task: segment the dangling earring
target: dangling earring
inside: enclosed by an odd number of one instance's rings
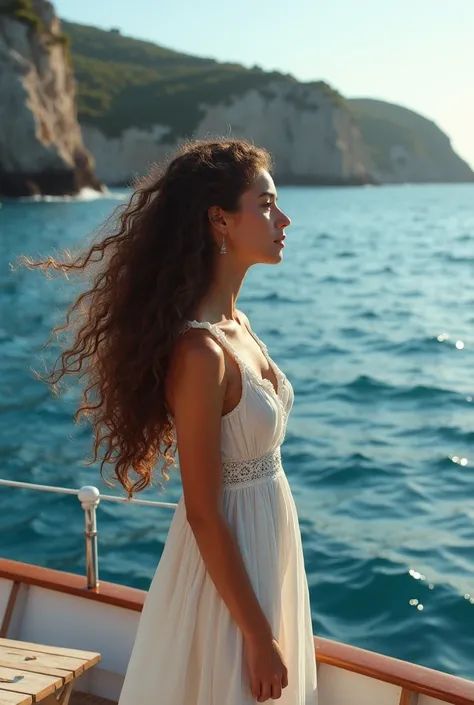
[[[222,245],[220,249],[220,253],[221,255],[225,255],[227,252],[227,250],[225,242],[225,237],[223,234],[223,240]]]

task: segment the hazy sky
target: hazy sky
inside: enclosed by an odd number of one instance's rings
[[[263,2],[256,0],[132,0],[53,0],[59,15],[63,18],[104,28],[117,27],[125,34],[150,40],[170,48],[198,55],[291,73],[301,80],[324,79],[347,97],[373,97],[404,105],[434,120],[451,138],[455,149],[474,167],[474,0],[315,0],[294,0]]]

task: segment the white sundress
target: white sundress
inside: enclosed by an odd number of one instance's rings
[[[316,665],[308,587],[296,507],[281,461],[280,450],[294,397],[291,383],[270,358],[265,345],[252,333],[275,373],[278,384],[277,392],[269,380],[264,380],[243,361],[218,325],[190,320],[188,327],[207,329],[238,365],[242,380],[242,395],[237,407],[222,417],[221,436],[223,479],[222,503],[223,510],[237,541],[254,590],[282,650],[288,669],[289,684],[282,692],[278,705],[318,705]],[[251,694],[243,649],[243,637],[209,575],[186,517],[184,498],[181,497],[172,520],[163,552],[145,602],[118,705],[253,705],[256,701]]]

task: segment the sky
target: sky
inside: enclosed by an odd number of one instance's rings
[[[255,0],[178,0],[79,0],[52,0],[61,18],[106,29],[119,28],[123,34],[152,41],[165,47],[200,56],[289,73],[302,81],[325,80],[345,96],[375,98],[405,106],[431,119],[451,138],[454,149],[474,168],[474,0],[293,0],[262,2]]]

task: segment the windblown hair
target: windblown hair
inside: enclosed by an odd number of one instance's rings
[[[271,159],[266,151],[242,140],[204,141],[186,142],[166,164],[156,166],[149,175],[136,183],[134,192],[127,204],[120,206],[110,220],[113,229],[87,251],[74,256],[66,250],[59,260],[51,257],[38,262],[23,256],[21,262],[31,268],[40,268],[46,272],[56,271],[66,276],[92,274],[90,288],[83,292],[68,310],[64,324],[53,329],[50,340],[60,331],[72,332],[72,340],[59,356],[44,381],[48,382],[56,394],[58,382],[67,374],[74,374],[86,381],[83,397],[74,417],[76,422],[82,415],[91,419],[93,427],[93,457],[89,465],[97,461],[102,445],[104,450],[99,469],[103,478],[105,465],[114,466],[106,475],[121,482],[129,497],[151,484],[154,469],[158,464],[165,480],[170,479],[167,471],[174,461],[176,445],[165,397],[165,382],[172,351],[185,324],[210,286],[217,247],[211,234],[208,209],[215,204],[230,212],[238,212],[242,193],[252,186],[261,168],[271,171]]]

